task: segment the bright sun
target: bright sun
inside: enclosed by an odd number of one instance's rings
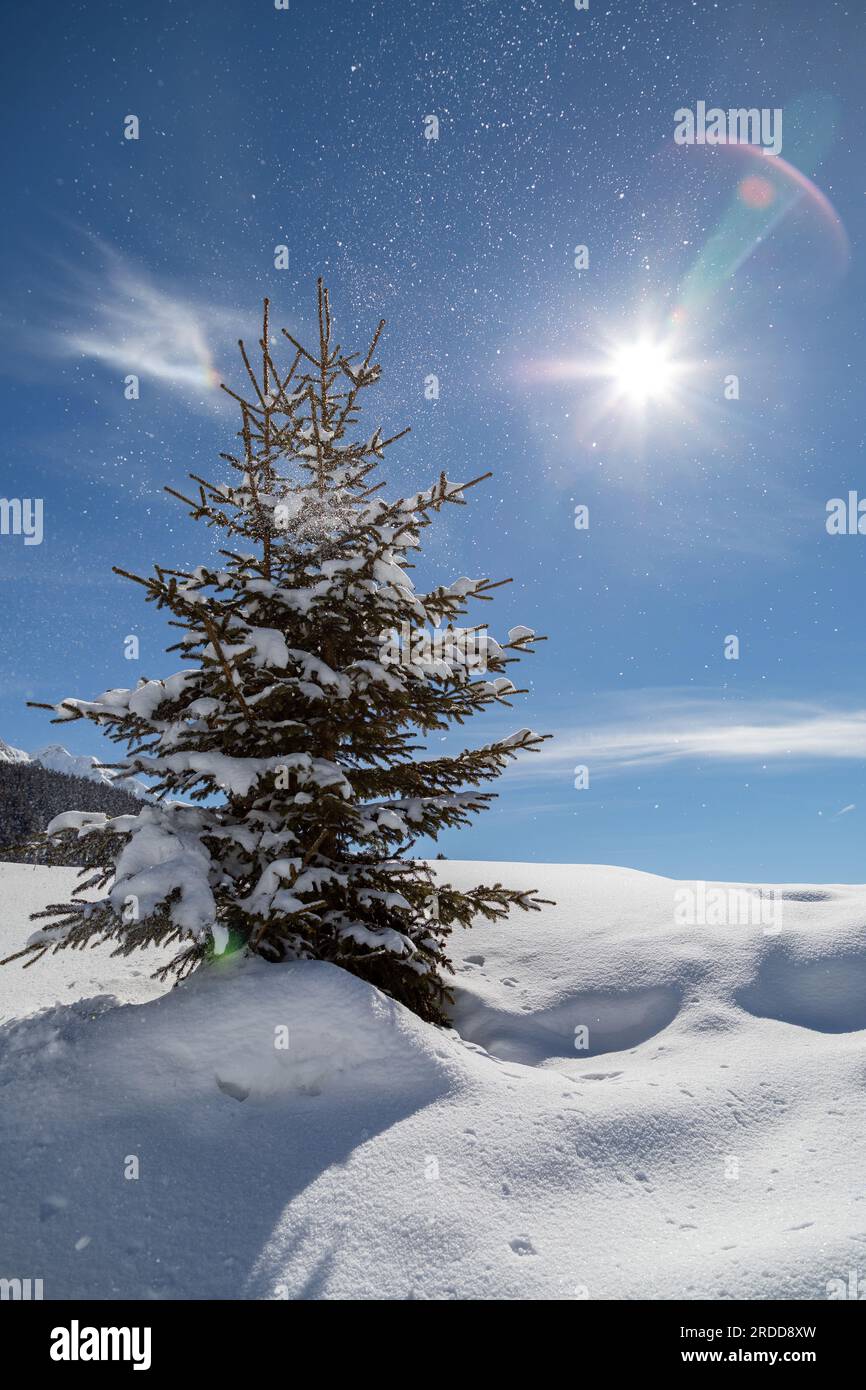
[[[614,352],[610,364],[610,373],[618,395],[625,397],[635,404],[642,404],[651,400],[660,400],[670,395],[677,371],[666,344],[648,339],[641,339]]]

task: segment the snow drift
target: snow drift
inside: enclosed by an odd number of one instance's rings
[[[166,994],[149,977],[156,954],[113,959],[102,949],[61,953],[25,971],[15,964],[0,971],[0,1073],[4,1180],[0,1197],[0,1276],[40,1275],[48,1298],[827,1298],[829,1284],[861,1265],[866,1235],[862,1174],[866,1125],[866,887],[784,888],[781,927],[677,925],[674,881],[607,867],[508,865],[508,881],[558,901],[536,917],[479,926],[455,938],[455,1032],[429,1026],[367,984],[321,962],[278,967],[233,957]],[[25,912],[66,893],[70,871],[1,865],[0,904],[4,950],[21,944],[30,931]],[[441,877],[462,887],[502,874],[503,865],[437,863]]]

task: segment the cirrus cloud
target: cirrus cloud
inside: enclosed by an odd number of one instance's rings
[[[537,756],[545,765],[587,764],[597,771],[614,772],[643,767],[660,767],[681,762],[795,765],[802,761],[866,761],[866,708],[840,709],[809,702],[781,700],[734,700],[688,693],[641,691],[629,696],[611,696],[619,716],[559,729]]]

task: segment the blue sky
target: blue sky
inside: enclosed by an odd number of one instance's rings
[[[342,341],[360,342],[386,316],[377,422],[413,430],[391,453],[385,474],[396,491],[415,491],[443,469],[456,480],[493,468],[495,477],[435,529],[417,579],[514,575],[488,614],[494,635],[525,622],[551,638],[522,669],[531,689],[511,715],[475,723],[478,742],[525,723],[557,737],[503,780],[497,808],[440,846],[452,857],[613,863],[681,877],[858,882],[866,878],[862,592],[866,536],[828,536],[825,504],[862,485],[864,402],[864,15],[855,4],[602,1],[579,13],[568,0],[291,0],[285,12],[265,0],[130,6],[92,1],[9,14],[1,65],[11,118],[3,161],[9,207],[0,229],[4,274],[0,393],[6,430],[0,496],[45,499],[43,544],[0,535],[0,737],[31,750],[59,735],[25,700],[83,696],[175,670],[163,621],[110,568],[196,563],[209,539],[162,490],[194,469],[216,477],[237,422],[212,380],[239,381],[234,340],[254,334],[262,294],[271,295],[274,321],[302,335],[310,329],[316,275],[326,275]],[[697,104],[783,110],[782,174],[759,151],[674,145],[675,111]],[[621,350],[639,341],[667,355],[668,387],[646,402],[623,387]],[[61,730],[72,751],[107,754],[89,725]],[[127,373],[140,374],[140,400],[123,399]],[[140,662],[123,659],[128,633],[141,639]],[[123,139],[126,115],[139,116],[140,139]],[[574,766],[589,767],[589,788],[574,789]],[[589,529],[574,528],[575,505],[589,507]],[[726,401],[722,383],[736,374],[740,398]],[[424,397],[428,374],[439,376],[439,400]],[[274,246],[285,244],[290,266],[274,269]],[[739,659],[724,658],[727,636],[739,637]],[[589,268],[575,268],[576,246],[589,247]],[[424,138],[427,116],[439,119],[438,140]]]

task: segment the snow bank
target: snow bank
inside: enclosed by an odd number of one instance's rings
[[[769,925],[687,925],[677,915],[678,883],[633,871],[601,867],[441,863],[438,872],[460,886],[499,879],[558,901],[533,918],[479,926],[455,939],[458,1035],[429,1027],[361,982],[321,962],[279,967],[233,958],[164,995],[147,977],[154,963],[145,956],[113,961],[104,950],[61,953],[24,972],[16,965],[0,971],[3,1275],[40,1275],[48,1298],[826,1298],[829,1282],[862,1265],[866,1228],[862,1178],[866,1099],[866,888],[789,888],[776,894],[783,914]],[[0,904],[4,949],[28,936],[24,908],[64,897],[70,871],[1,865]]]

